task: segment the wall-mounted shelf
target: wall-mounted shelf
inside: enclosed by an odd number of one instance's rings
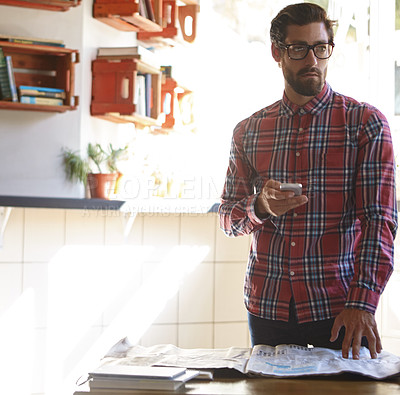
[[[98,20],[118,30],[125,31],[132,31],[137,32],[141,31],[150,32],[162,32],[161,20],[162,0],[153,0],[154,20],[151,20],[146,17],[141,15],[139,11],[139,3],[135,0],[94,0],[93,7],[93,17]]]
[[[198,1],[190,0],[181,0],[180,2],[176,0],[162,0],[162,28],[161,32],[157,32],[139,31],[137,35],[138,40],[153,46],[173,46],[177,44],[192,43],[196,39],[197,21],[197,13],[201,10]],[[183,3],[183,5],[179,5],[178,3]]]
[[[79,6],[82,0],[21,0],[0,0],[0,5],[18,6],[19,7],[40,9],[44,10],[55,11],[66,11],[73,7]]]
[[[23,44],[4,41],[0,41],[0,46],[3,50],[5,56],[11,56],[14,70],[15,83],[17,87],[21,85],[49,87],[63,89],[66,96],[64,100],[64,104],[59,106],[30,104],[6,101],[0,101],[0,109],[15,110],[45,111],[48,112],[64,112],[70,110],[75,110],[79,103],[79,98],[74,95],[75,71],[75,64],[79,62],[79,51],[58,46],[46,45]]]
[[[116,57],[113,59],[97,59],[92,62],[92,92],[91,115],[110,121],[118,123],[134,123],[140,127],[161,125],[162,121],[159,119],[161,111],[161,68],[142,62],[140,58],[120,59]],[[144,76],[145,81],[142,80],[143,84],[139,84],[138,80],[139,73]],[[142,93],[146,95],[142,101],[141,99],[144,96],[139,94],[139,85]],[[143,109],[147,102],[149,108]],[[146,103],[142,103],[144,99]]]
[[[180,85],[175,79],[168,77],[164,78],[162,85],[161,98],[163,107],[162,110],[165,114],[165,120],[161,128],[167,131],[174,129],[176,126],[177,118],[183,118],[184,115],[181,111],[183,110],[180,107],[185,96],[192,94],[192,91]],[[191,107],[189,116],[192,118],[192,109]]]

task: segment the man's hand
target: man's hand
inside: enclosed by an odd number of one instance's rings
[[[336,318],[332,328],[330,341],[332,342],[336,340],[342,326],[345,326],[345,336],[342,345],[342,354],[343,358],[348,358],[350,348],[352,345],[352,351],[353,359],[359,359],[359,353],[361,345],[361,340],[364,335],[367,338],[369,351],[372,359],[377,358],[377,354],[383,350],[374,315],[368,312],[358,309],[350,308],[348,309],[344,309]]]
[[[290,210],[305,204],[308,200],[305,195],[295,196],[293,191],[280,191],[280,182],[273,180],[268,180],[265,184],[256,202],[256,212],[258,216],[263,217],[268,215],[279,216],[284,214]]]

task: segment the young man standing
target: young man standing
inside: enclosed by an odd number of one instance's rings
[[[382,347],[374,316],[381,295],[393,269],[393,243],[397,228],[394,156],[389,127],[385,118],[375,107],[334,92],[326,81],[328,61],[334,48],[332,22],[321,7],[309,2],[289,6],[280,11],[271,23],[272,56],[282,69],[285,85],[283,98],[239,123],[234,131],[227,175],[219,211],[221,228],[229,236],[253,234],[245,281],[245,297],[252,343],[274,345],[286,343],[341,349],[343,357],[348,358],[351,346],[353,359],[358,359],[361,345],[368,346],[372,358],[376,358]],[[295,196],[294,192],[280,190],[281,183],[302,183],[302,194]]]

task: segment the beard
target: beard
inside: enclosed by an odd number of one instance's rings
[[[322,72],[318,68],[314,67],[308,68],[304,68],[298,71],[296,75],[289,69],[283,66],[283,73],[286,80],[295,92],[303,96],[312,97],[310,96],[315,96],[320,93],[323,88],[325,82],[326,72],[326,68],[323,76]],[[307,79],[299,78],[303,74],[307,73],[312,72],[316,73],[319,76],[315,78],[305,78]]]

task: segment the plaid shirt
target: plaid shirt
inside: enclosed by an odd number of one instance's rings
[[[336,93],[326,82],[322,91],[302,108],[291,103],[284,94],[283,99],[257,112],[237,125],[234,131],[229,164],[219,212],[221,229],[229,236],[253,234],[245,280],[245,304],[250,313],[263,318],[288,321],[289,301],[293,296],[300,323],[332,318],[338,315],[344,307],[361,309],[374,313],[381,294],[393,270],[393,242],[397,228],[394,157],[389,127],[385,118],[376,108]],[[258,218],[255,212],[255,202],[267,179],[301,184],[309,202],[279,217]]]

